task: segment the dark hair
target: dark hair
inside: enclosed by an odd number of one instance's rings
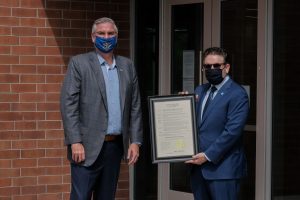
[[[218,55],[223,57],[224,59],[224,63],[227,63],[225,64],[229,63],[229,57],[226,51],[225,50],[225,49],[218,47],[212,47],[208,48],[204,51],[203,56],[203,62],[207,56],[210,55]]]

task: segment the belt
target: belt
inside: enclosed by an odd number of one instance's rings
[[[121,135],[105,135],[104,141],[110,142],[108,141],[113,141],[117,140],[120,136]]]

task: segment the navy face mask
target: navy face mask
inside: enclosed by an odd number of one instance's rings
[[[217,85],[221,83],[222,82],[224,78],[222,76],[222,69],[206,69],[205,72],[206,77],[209,83],[213,85]]]
[[[117,38],[116,36],[108,38],[105,38],[96,36],[95,43],[96,48],[100,51],[104,53],[107,53],[113,50],[116,46],[117,42]]]

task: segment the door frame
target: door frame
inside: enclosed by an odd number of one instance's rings
[[[208,0],[162,0],[160,3],[160,23],[159,27],[160,31],[159,36],[159,50],[160,48],[159,57],[159,95],[166,95],[170,94],[171,90],[171,50],[171,38],[169,34],[171,33],[171,6],[174,5],[190,4],[195,3],[204,3],[204,26],[205,28],[203,32],[203,49],[204,49],[212,45],[211,41],[213,41],[211,33],[213,29],[216,34],[219,33],[217,26],[212,27],[211,18],[212,5],[212,1]],[[179,192],[180,191],[169,190],[170,186],[169,184],[170,164],[166,163],[158,163],[158,200],[165,200],[169,199],[176,200],[178,199],[183,200],[189,200],[193,199],[193,195],[189,193]],[[202,72],[203,71],[199,70],[199,82],[202,83]]]
[[[255,189],[255,200],[271,200],[271,161],[272,149],[271,145],[272,137],[272,63],[273,51],[272,47],[273,29],[273,0],[258,1],[257,54],[257,96],[256,149]],[[159,95],[166,95],[170,93],[171,87],[171,67],[170,60],[171,56],[170,52],[171,38],[168,34],[171,30],[170,24],[171,9],[171,5],[195,3],[204,2],[204,25],[205,29],[204,31],[203,48],[220,45],[220,2],[223,0],[163,0],[160,2],[159,49]],[[169,190],[169,163],[158,164],[158,200],[174,199],[174,196],[181,198],[183,200],[192,199],[192,194],[174,191]],[[211,15],[211,12],[219,10],[216,15]],[[199,78],[202,83],[202,74]]]

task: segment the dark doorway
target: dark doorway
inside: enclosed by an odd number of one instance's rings
[[[158,58],[159,48],[158,50],[159,42],[159,0],[152,0],[150,1],[135,1],[135,64],[138,74],[141,93],[143,115],[144,133],[144,141],[141,149],[139,161],[135,168],[135,175],[134,198],[136,200],[157,200],[157,165],[152,164],[151,155],[150,132],[148,110],[148,104],[147,100],[148,96],[157,95],[158,93]]]

